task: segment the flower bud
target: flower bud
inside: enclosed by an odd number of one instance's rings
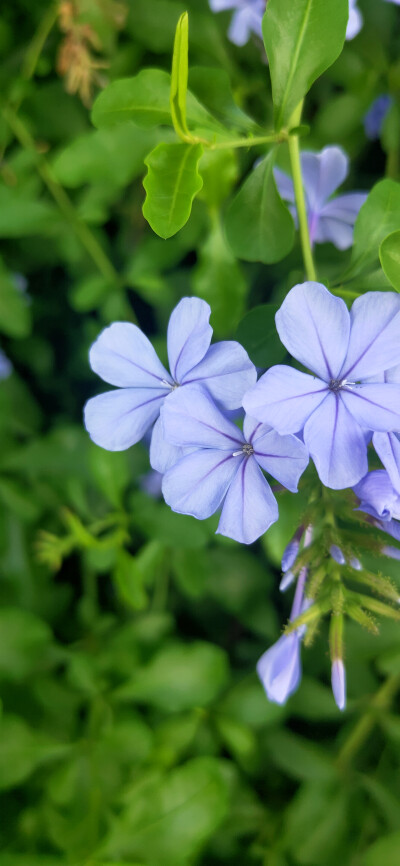
[[[345,565],[346,564],[346,560],[344,555],[342,551],[339,546],[338,546],[334,544],[330,546],[330,554],[333,559],[339,564],[341,565]]]
[[[335,659],[332,664],[332,672],[331,679],[333,695],[339,710],[343,711],[346,706],[346,673],[343,661],[342,659]]]

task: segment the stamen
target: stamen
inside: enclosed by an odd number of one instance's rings
[[[253,446],[249,443],[244,443],[241,449],[232,453],[232,457],[240,456],[244,454],[246,456],[250,456],[254,454],[254,450]]]

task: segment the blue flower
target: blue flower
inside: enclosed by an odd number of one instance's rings
[[[184,387],[195,382],[202,382],[217,401],[227,409],[239,408],[244,393],[256,380],[256,370],[242,346],[234,341],[223,341],[210,346],[212,329],[209,323],[210,306],[200,298],[183,298],[171,314],[167,335],[168,356],[171,374],[163,366],[150,342],[138,327],[130,323],[117,322],[103,330],[91,348],[89,357],[92,369],[105,381],[119,388],[91,398],[85,406],[85,426],[92,440],[103,448],[113,451],[123,450],[138,442],[154,423],[150,448],[150,461],[153,469],[162,472],[177,459],[178,451],[164,440],[158,419],[161,406],[179,386]]]
[[[392,97],[388,94],[382,94],[376,98],[365,115],[364,118],[364,127],[366,135],[370,140],[378,139],[380,135],[383,123],[390,108],[393,103]]]
[[[356,299],[350,314],[343,300],[334,296],[320,283],[306,282],[296,286],[290,291],[276,315],[276,325],[281,341],[295,358],[312,371],[312,376],[285,365],[273,366],[245,396],[243,404],[246,411],[261,422],[272,425],[281,434],[303,432],[304,442],[316,466],[320,479],[328,488],[341,489],[355,485],[368,472],[367,451],[368,431],[385,432],[400,429],[400,384],[385,382],[369,382],[369,378],[400,362],[400,295],[389,292],[369,292]]]
[[[374,433],[372,441],[375,449],[381,461],[388,473],[391,481],[397,492],[400,493],[400,433],[393,432],[385,433],[382,432],[378,433]],[[379,379],[388,383],[400,384],[400,365],[386,371]],[[377,376],[375,380],[379,380]]]
[[[304,626],[289,634],[284,634],[262,655],[257,664],[257,672],[269,700],[282,705],[297,688],[301,679],[301,641],[306,630]],[[304,599],[304,588],[307,575],[307,569],[303,568],[299,575],[289,621],[294,621],[301,613],[309,607],[312,602],[308,599]]]
[[[0,348],[0,381],[5,379],[9,377],[12,373],[13,367],[11,363],[3,351]]]
[[[225,416],[202,386],[178,389],[162,407],[161,418],[165,438],[174,446],[192,449],[164,474],[162,487],[164,498],[173,511],[191,515],[199,519],[206,519],[222,507],[217,532],[246,544],[252,543],[278,519],[278,508],[276,500],[262,470],[268,472],[289,490],[296,492],[298,481],[308,462],[308,456],[303,443],[293,435],[281,436],[269,427],[258,423],[248,417],[244,418],[243,432]]]
[[[392,484],[388,473],[384,470],[374,470],[366,474],[357,485],[352,488],[360,501],[359,510],[363,511],[382,523],[388,523],[395,519],[400,520],[400,494],[395,489]]]
[[[230,41],[240,47],[246,44],[253,33],[262,38],[262,19],[265,12],[266,0],[209,0],[211,11],[218,12],[231,9],[236,10],[232,18],[228,33],[228,37]]]
[[[301,154],[301,163],[311,245],[331,241],[340,251],[349,248],[353,241],[353,227],[359,211],[368,196],[365,192],[345,193],[332,199],[331,196],[347,177],[349,170],[349,159],[343,150],[335,145],[324,148],[320,153],[305,151]],[[289,203],[289,208],[297,225],[297,216],[293,183],[290,177],[276,167],[274,175],[278,190],[282,199]]]
[[[363,25],[363,17],[360,11],[357,6],[357,0],[349,0],[349,15],[347,27],[346,32],[346,40],[351,40],[358,34],[361,29]]]

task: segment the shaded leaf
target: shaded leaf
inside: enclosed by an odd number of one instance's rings
[[[385,179],[375,184],[366,201],[360,210],[354,228],[354,239],[352,253],[352,270],[356,272],[366,268],[378,259],[380,245],[387,235],[400,229],[400,184],[390,179]]]
[[[278,193],[272,171],[275,159],[275,151],[272,152],[255,168],[251,172],[230,205],[226,217],[226,232],[229,243],[235,255],[247,261],[260,261],[267,264],[278,261],[288,254],[293,245],[294,235],[294,223],[291,215]]]
[[[265,304],[253,308],[241,321],[236,332],[236,339],[244,346],[253,362],[256,366],[264,368],[281,363],[286,354],[286,350],[279,338],[275,323],[275,315],[279,304]]]

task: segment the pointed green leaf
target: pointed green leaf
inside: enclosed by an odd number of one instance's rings
[[[270,67],[276,125],[278,129],[287,124],[294,110],[306,94],[315,80],[337,59],[343,47],[348,17],[348,0],[269,0],[263,22],[263,36]]]
[[[202,187],[202,180],[198,170],[198,165],[203,151],[201,145],[179,144],[160,144],[151,152],[145,161],[148,171],[143,183],[147,194],[143,209],[143,214],[156,234],[166,239],[172,236],[183,227],[189,218],[193,200]]]
[[[354,228],[354,239],[352,253],[352,268],[356,273],[366,268],[378,259],[380,245],[387,235],[400,229],[400,184],[390,179],[386,179],[375,184],[359,213]]]
[[[179,19],[176,30],[173,55],[171,79],[170,102],[172,119],[175,130],[179,136],[184,136],[189,134],[186,119],[186,101],[188,78],[188,13],[184,12]]]
[[[266,264],[278,261],[288,254],[292,247],[294,238],[294,224],[291,215],[279,196],[272,171],[276,155],[272,152],[250,173],[229,208],[226,219],[226,230],[229,243],[236,256],[247,261],[260,261]]]
[[[396,291],[400,292],[400,229],[388,235],[381,243],[379,251],[379,256],[383,271]],[[400,213],[399,220],[400,222]]]

